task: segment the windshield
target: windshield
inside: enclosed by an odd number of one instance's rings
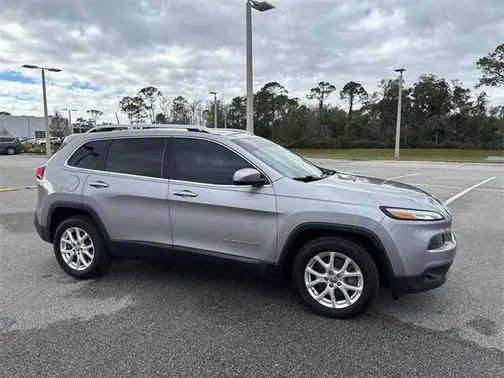
[[[297,155],[286,149],[266,139],[255,137],[250,138],[239,138],[232,141],[238,145],[283,175],[292,178],[304,178],[309,177],[313,179],[319,179],[323,177],[325,172],[321,169]]]

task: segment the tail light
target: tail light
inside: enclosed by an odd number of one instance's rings
[[[45,166],[40,166],[36,168],[36,178],[39,179],[43,179],[45,170]]]

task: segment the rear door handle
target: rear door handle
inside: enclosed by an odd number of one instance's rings
[[[93,181],[89,183],[89,187],[90,186],[98,188],[106,188],[110,185],[102,181]]]
[[[198,194],[193,192],[189,190],[184,190],[180,191],[177,191],[173,192],[173,195],[184,197],[197,197],[198,195]]]

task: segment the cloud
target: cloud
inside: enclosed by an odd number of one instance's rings
[[[133,94],[146,85],[156,86],[170,97],[180,94],[192,99],[210,100],[209,90],[217,90],[225,100],[245,93],[245,46],[244,2],[215,0],[156,0],[148,1],[126,0],[65,0],[25,1],[3,0],[0,22],[0,109],[16,114],[42,114],[40,80],[38,71],[20,70],[23,64],[51,65],[64,69],[59,73],[47,73],[49,109],[70,107],[79,109],[78,116],[83,116],[86,109],[95,108],[105,112],[104,120],[114,121],[120,97]],[[500,0],[477,2],[465,0],[427,0],[413,3],[395,0],[386,1],[272,0],[277,8],[271,11],[253,14],[254,76],[256,90],[269,81],[279,81],[295,96],[302,98],[314,84],[321,80],[330,81],[340,89],[349,80],[359,81],[371,92],[376,90],[380,79],[394,77],[393,67],[402,66],[407,67],[406,84],[412,84],[422,73],[432,73],[448,79],[460,79],[465,86],[472,88],[480,75],[474,63],[502,42],[502,22],[504,11]],[[491,89],[486,91],[494,100],[504,98],[503,90]],[[338,104],[338,96],[332,95],[331,102]]]

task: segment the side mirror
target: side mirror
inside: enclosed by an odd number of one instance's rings
[[[235,185],[244,185],[261,186],[266,184],[267,182],[261,175],[261,174],[258,170],[251,168],[244,168],[235,172],[233,177],[233,181]]]

